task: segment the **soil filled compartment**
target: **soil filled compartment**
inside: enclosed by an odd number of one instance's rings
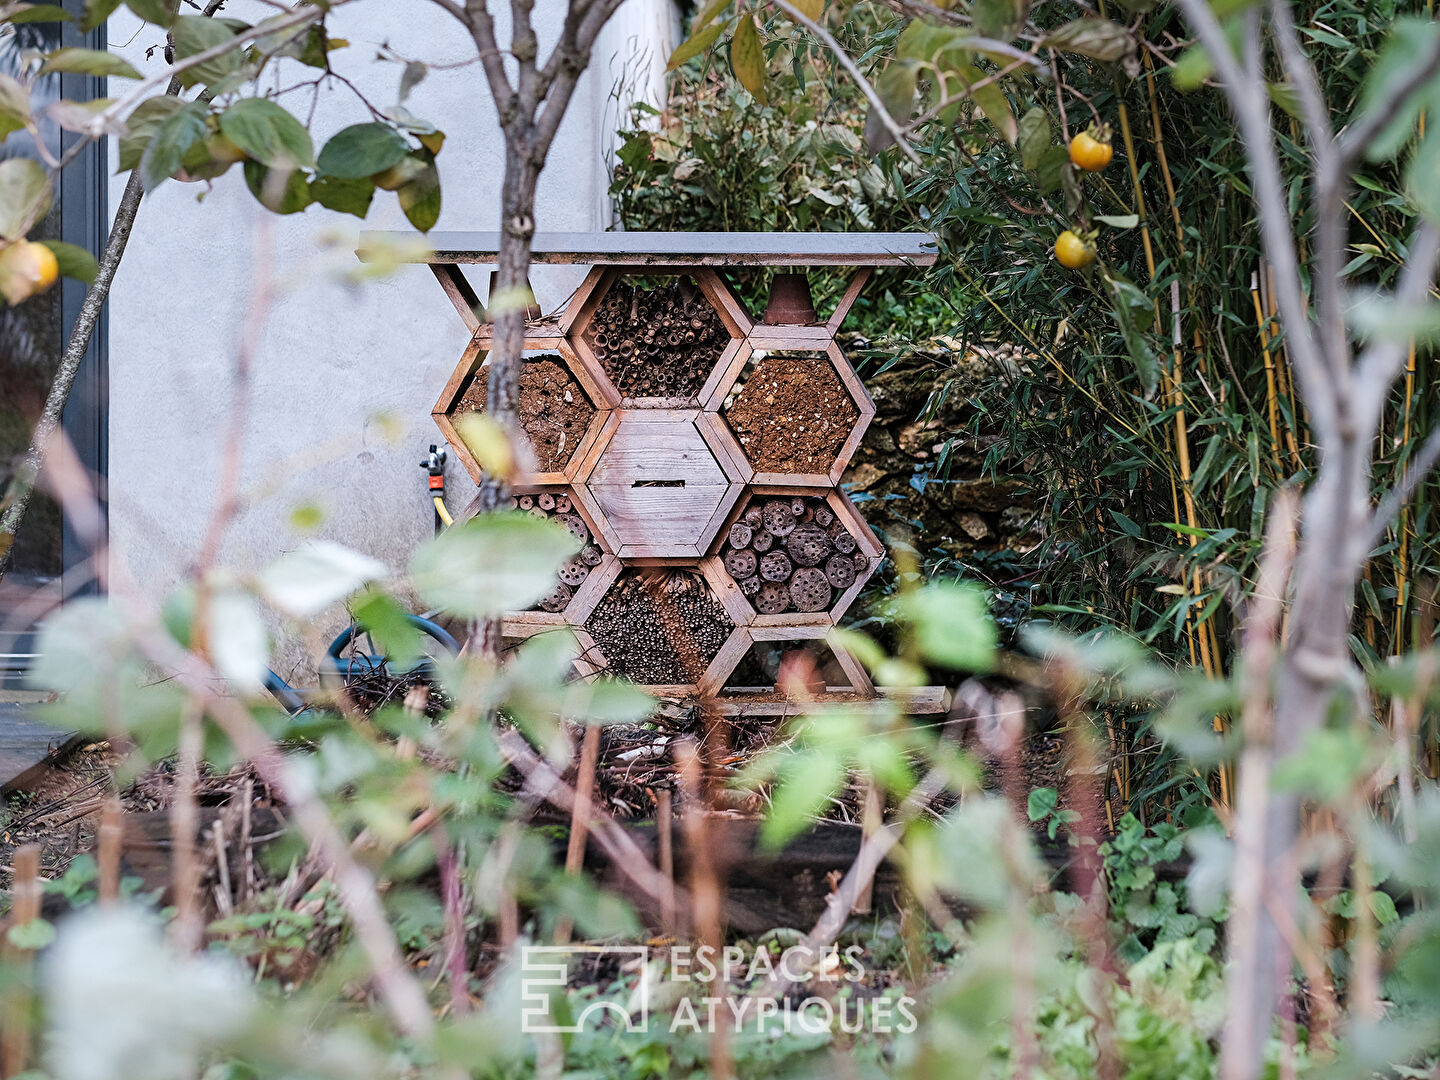
[[[560,566],[553,589],[530,608],[553,613],[563,612],[568,606],[575,592],[588,577],[592,569],[600,564],[604,554],[584,520],[575,509],[569,494],[563,489],[556,491],[542,491],[511,496],[512,507],[536,516],[552,519],[570,531],[583,545],[581,551]]]
[[[583,332],[583,338],[623,398],[695,399],[731,338],[718,314],[690,278],[678,278],[648,289],[632,281],[617,281],[607,292]]]
[[[762,615],[824,611],[869,568],[868,558],[859,548],[858,541],[822,497],[755,496],[725,537],[720,555],[725,569],[755,609]]]
[[[826,355],[817,353],[772,352],[763,356],[749,372],[725,411],[725,418],[757,472],[827,474],[858,419],[860,411]]]
[[[595,415],[595,407],[579,382],[557,355],[523,359],[520,371],[519,420],[532,446],[540,472],[560,472],[568,465]],[[478,369],[452,415],[452,419],[469,412],[484,411],[487,402],[489,366]]]
[[[610,672],[644,685],[681,685],[698,683],[735,626],[700,575],[689,570],[625,570],[606,594],[584,625],[608,663]]]

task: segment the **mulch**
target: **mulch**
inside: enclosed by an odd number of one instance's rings
[[[760,472],[827,473],[856,422],[860,412],[825,355],[777,352],[766,354],[748,374],[740,390],[725,410],[725,416],[752,465]]]

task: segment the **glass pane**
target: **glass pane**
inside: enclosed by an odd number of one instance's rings
[[[61,290],[57,287],[14,308],[0,304],[0,492],[8,492],[27,449],[34,426],[41,412],[62,348]],[[37,589],[58,584],[62,566],[61,511],[51,498],[37,492],[16,538],[12,568],[0,582],[0,685],[16,676],[31,648],[30,619],[25,612]],[[0,71],[15,74],[21,54],[30,49],[50,49],[58,46],[58,28],[47,24],[25,24],[9,27],[0,39]],[[11,134],[0,146],[0,159],[22,156],[41,159],[32,135],[24,131]],[[33,98],[37,115],[59,95],[58,76],[48,76],[39,83]],[[46,218],[30,237],[60,239],[60,208],[58,199]],[[59,131],[42,120],[42,135],[53,157],[59,150]]]

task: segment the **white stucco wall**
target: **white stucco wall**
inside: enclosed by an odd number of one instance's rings
[[[315,207],[281,219],[258,208],[236,167],[210,189],[169,181],[146,198],[109,302],[111,542],[116,565],[153,596],[169,590],[192,562],[213,508],[237,348],[247,323],[258,252],[263,252],[278,291],[256,343],[242,482],[252,499],[232,527],[222,558],[242,572],[257,568],[302,539],[289,523],[294,508],[313,501],[325,510],[320,533],[400,567],[431,527],[419,460],[439,434],[428,414],[466,344],[464,328],[427,268],[411,266],[385,281],[346,286],[330,271],[353,268],[353,235],[362,228],[408,229],[392,193],[378,192],[366,223]],[[541,230],[592,230],[611,226],[606,170],[619,111],[612,92],[618,82],[655,101],[677,27],[672,0],[628,0],[608,28],[564,121],[540,183],[537,219]],[[502,143],[479,67],[431,71],[406,106],[448,133],[439,161],[443,191],[441,231],[497,228]],[[403,56],[441,63],[474,59],[465,31],[428,0],[359,0],[333,15],[329,32],[350,42],[334,64],[379,106],[393,104],[401,67],[373,59],[382,42]],[[320,93],[312,126],[317,147],[338,128],[370,118],[354,93],[339,84]],[[120,10],[110,24],[111,46],[146,72],[161,62],[143,55],[164,36]],[[558,306],[580,279],[576,269],[536,267],[533,280],[543,307]],[[535,23],[546,48],[566,9],[563,0],[536,0]],[[452,507],[464,505],[474,488],[464,471],[452,468]],[[264,17],[261,5],[232,0],[224,14],[242,18]],[[400,428],[398,440],[388,440],[375,416],[388,413]],[[478,292],[485,297],[489,268],[470,268]],[[292,642],[280,657],[287,667],[303,655]],[[126,177],[113,177],[111,206],[118,202]],[[286,99],[303,116],[307,90]],[[292,82],[315,74],[295,67]]]

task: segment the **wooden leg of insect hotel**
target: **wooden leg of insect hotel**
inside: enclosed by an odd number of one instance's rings
[[[590,725],[585,730],[576,784],[566,862],[566,874],[577,877],[582,869],[588,834],[588,826],[592,813],[595,780],[599,749],[600,731],[598,726]],[[574,925],[569,919],[563,918],[556,924],[555,944],[569,944]]]

